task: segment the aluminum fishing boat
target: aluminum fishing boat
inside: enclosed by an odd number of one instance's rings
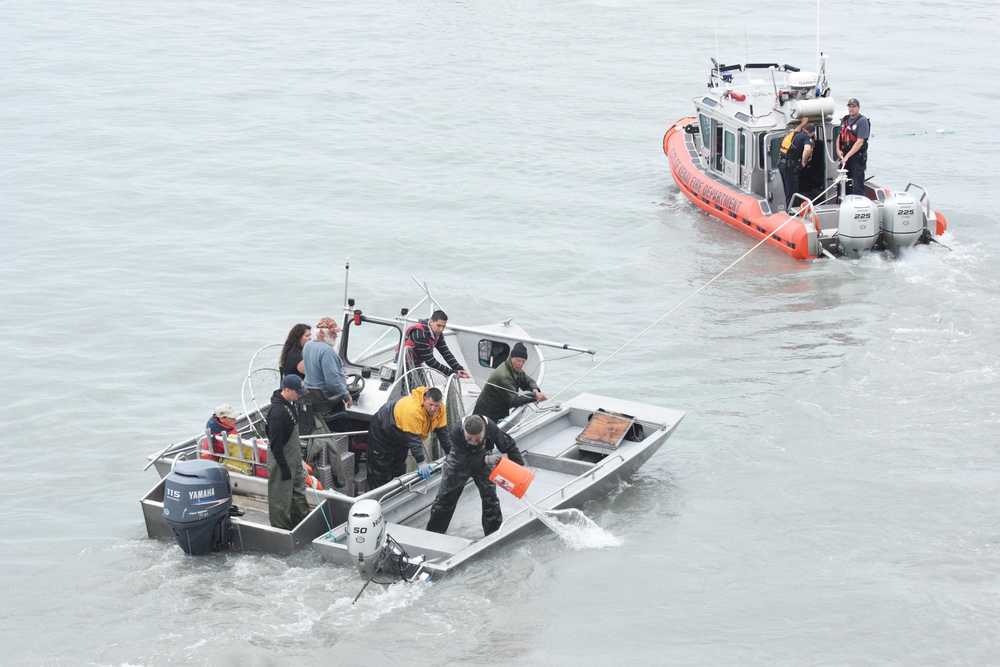
[[[910,182],[898,193],[868,177],[864,185],[864,195],[846,195],[847,172],[839,168],[835,149],[840,118],[826,78],[824,58],[819,73],[802,71],[793,66],[775,63],[719,64],[713,59],[706,93],[693,98],[696,115],[680,119],[667,130],[662,142],[672,176],[683,194],[704,212],[753,237],[766,240],[769,245],[797,259],[840,256],[855,258],[868,251],[888,250],[896,253],[917,243],[932,243],[947,230],[948,223],[942,212],[932,209],[926,188]],[[807,118],[817,126],[813,157],[801,174],[800,189],[786,207],[786,197],[778,167],[782,139],[801,118]]]
[[[413,471],[371,490],[366,484],[367,425],[380,406],[421,385],[437,386],[444,392],[449,423],[456,423],[469,412],[491,371],[505,361],[514,343],[523,342],[530,352],[525,371],[542,383],[546,366],[545,350],[556,349],[582,354],[595,354],[586,348],[534,338],[509,320],[495,325],[470,327],[450,323],[444,335],[451,350],[472,376],[467,381],[424,367],[411,367],[401,344],[406,326],[416,321],[405,308],[395,317],[376,317],[363,312],[353,300],[345,299],[343,325],[338,347],[355,401],[342,417],[302,438],[319,483],[305,491],[311,513],[290,531],[271,527],[268,518],[264,428],[268,407],[264,401],[278,384],[278,372],[272,367],[281,345],[264,346],[253,355],[242,390],[243,412],[236,421],[240,436],[229,436],[221,453],[204,434],[197,434],[151,455],[147,467],[154,466],[161,477],[140,500],[149,537],[179,541],[189,553],[194,530],[179,531],[177,522],[188,518],[204,527],[206,544],[226,549],[288,554],[306,546],[318,550],[327,560],[346,564],[352,560],[345,540],[351,508],[360,500],[376,500],[383,514],[390,545],[421,561],[422,572],[440,576],[502,541],[524,532],[536,520],[521,501],[500,492],[505,519],[501,529],[486,538],[482,536],[478,493],[473,485],[463,493],[447,536],[426,531],[427,514],[441,480],[440,458],[436,443],[425,443],[430,460],[437,460],[432,476],[425,482]],[[536,478],[526,498],[544,510],[570,507],[608,493],[654,454],[681,421],[683,412],[615,398],[584,394],[560,403],[530,404],[516,410],[501,426],[514,436]],[[600,442],[585,433],[595,414],[628,424],[628,429]]]

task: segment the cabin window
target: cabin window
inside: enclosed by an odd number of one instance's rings
[[[758,167],[763,170],[765,166],[764,162],[765,150],[765,135],[762,133],[757,135],[758,139],[757,158],[758,156]]]
[[[361,325],[355,325],[353,319],[347,319],[341,337],[344,345],[343,354],[345,361],[353,365],[371,368],[377,368],[386,363],[395,361],[403,333],[395,326],[368,321],[364,321]]]
[[[707,116],[703,114],[699,114],[700,131],[703,146],[708,147],[710,146],[711,129],[711,123]]]
[[[784,137],[779,135],[780,136],[773,136],[770,140],[770,146],[769,150],[771,163],[773,165],[777,165],[780,158],[781,157],[780,150],[781,143]]]
[[[729,162],[735,161],[735,136],[732,132],[726,131],[725,134],[725,142],[724,146],[725,160]]]
[[[741,166],[745,166],[747,162],[746,159],[746,135],[742,132],[740,132],[739,139],[739,161]]]
[[[723,127],[716,122],[713,122],[714,132],[713,165],[714,169],[721,172],[723,169],[722,159],[723,161]]]
[[[480,366],[487,368],[497,368],[508,358],[510,351],[510,346],[504,342],[482,339],[478,343],[478,359]]]

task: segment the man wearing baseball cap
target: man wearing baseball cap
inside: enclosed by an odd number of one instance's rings
[[[305,483],[299,434],[297,411],[294,405],[305,393],[302,379],[296,374],[288,374],[282,377],[281,387],[272,394],[266,422],[266,431],[269,442],[268,473],[268,504],[270,524],[274,527],[290,530],[309,514],[309,509],[305,495]]]
[[[533,402],[546,400],[546,396],[542,393],[535,380],[523,370],[528,357],[526,346],[518,341],[513,347],[507,360],[492,372],[473,409],[474,414],[482,415],[498,422],[508,416],[512,409]],[[530,391],[530,395],[519,394],[518,389]]]
[[[847,103],[848,113],[842,119],[836,145],[836,152],[841,167],[847,170],[850,181],[847,194],[865,195],[865,174],[870,134],[870,120],[860,114],[860,104],[856,98],[850,98]]]

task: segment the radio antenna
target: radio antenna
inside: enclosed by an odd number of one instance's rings
[[[818,72],[821,64],[820,59],[820,9],[821,0],[816,0],[816,64],[817,70]]]

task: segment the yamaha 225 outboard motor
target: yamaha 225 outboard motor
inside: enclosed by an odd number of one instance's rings
[[[920,239],[926,226],[924,212],[914,197],[907,192],[893,194],[886,199],[883,205],[881,225],[883,245],[897,255],[900,249],[912,246]]]
[[[230,520],[230,509],[232,501],[228,471],[216,462],[205,460],[178,461],[165,479],[163,516],[172,529],[179,546],[189,555],[203,555],[228,548],[232,540],[232,528]]]
[[[871,250],[879,238],[880,226],[878,207],[876,203],[866,197],[858,195],[847,195],[843,199],[839,209],[838,230],[838,239],[842,253],[849,258],[855,259],[860,257],[865,251]]]

